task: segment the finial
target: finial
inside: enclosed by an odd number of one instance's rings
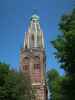
[[[39,21],[40,18],[39,17],[37,14],[37,9],[33,9],[32,15],[30,20],[34,20]]]

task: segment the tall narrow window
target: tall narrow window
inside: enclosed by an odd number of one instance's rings
[[[35,64],[39,64],[40,62],[40,57],[39,56],[35,56]]]
[[[40,82],[41,76],[40,64],[34,64],[34,79],[36,82]]]
[[[29,57],[26,56],[26,58],[25,56],[23,60],[24,64],[28,64],[29,62]]]
[[[29,69],[29,64],[28,66],[27,64],[23,66],[23,71],[27,72]]]

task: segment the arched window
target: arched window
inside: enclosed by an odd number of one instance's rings
[[[40,57],[39,56],[35,56],[34,61],[35,59],[35,64],[41,63],[40,62]]]
[[[23,66],[23,71],[28,72],[29,68],[29,64],[28,66],[27,64]]]
[[[40,82],[41,80],[41,71],[40,64],[34,64],[34,78],[35,82]]]
[[[29,62],[29,57],[26,56],[26,58],[25,56],[23,60],[24,64],[28,64]]]
[[[40,64],[34,64],[34,69],[36,70],[40,70]]]

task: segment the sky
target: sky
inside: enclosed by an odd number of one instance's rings
[[[62,34],[61,33],[58,28],[58,24],[60,23],[61,16],[65,14],[66,13],[71,11],[75,5],[75,0],[0,0],[0,61],[5,62],[9,64],[14,68],[16,69],[19,68],[20,64],[20,48],[24,47],[23,46],[24,37],[24,33],[27,32],[29,23],[29,20],[33,13],[38,15],[40,18],[41,27],[44,33],[45,43],[46,49],[45,47],[46,55],[46,62],[47,70],[54,68],[55,68],[61,73],[63,73],[62,69],[61,71],[58,62],[55,58],[53,53],[54,53],[55,50],[51,44],[50,41],[54,40],[58,35],[58,34]]]

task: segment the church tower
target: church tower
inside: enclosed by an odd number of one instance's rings
[[[32,84],[32,85],[35,89],[36,91],[36,95],[35,93],[36,97],[36,100],[47,100],[47,95],[46,80],[46,74],[45,76],[46,72],[46,66],[45,62],[46,62],[45,54],[45,50],[44,37],[42,30],[40,26],[40,20],[39,16],[35,15],[33,15],[30,19],[29,27],[28,28],[28,32],[25,33],[24,43],[24,47],[21,49],[20,60],[21,64],[21,68],[22,72],[29,74]]]

